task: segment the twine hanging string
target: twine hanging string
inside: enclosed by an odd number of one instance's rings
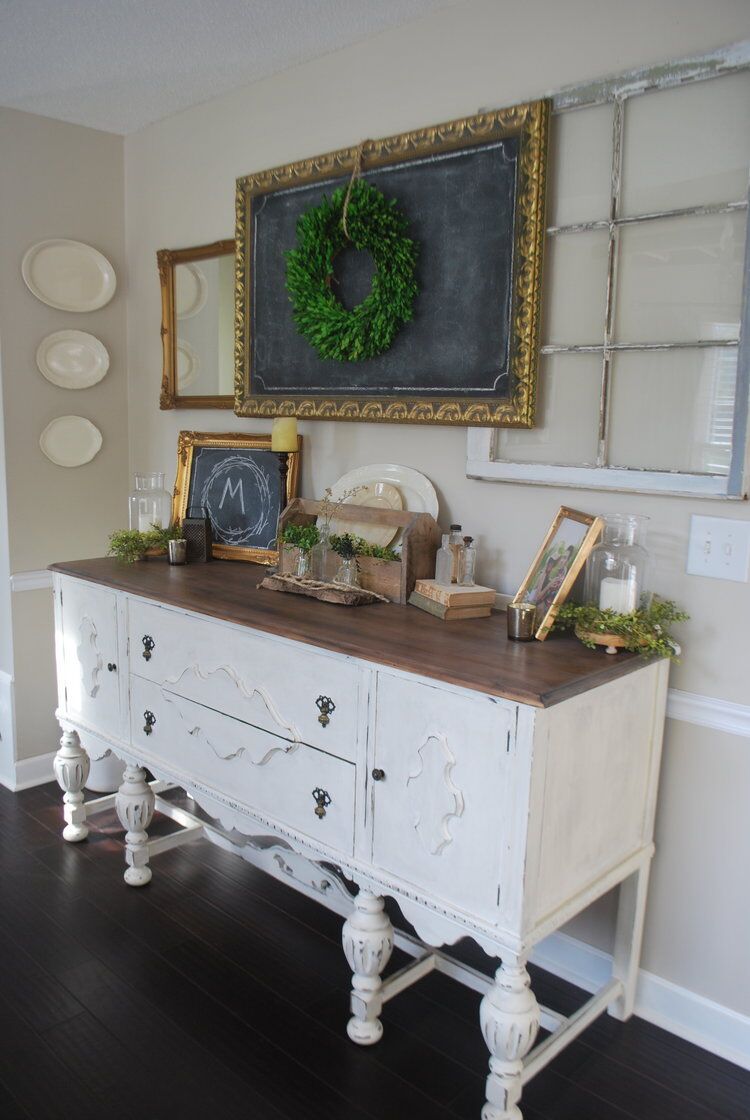
[[[363,157],[363,152],[365,145],[370,141],[364,140],[359,143],[355,152],[354,163],[344,202],[342,217],[342,227],[347,240],[351,240],[347,225],[347,219],[351,193],[355,182],[360,176]]]

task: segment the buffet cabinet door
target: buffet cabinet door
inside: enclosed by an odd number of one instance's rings
[[[377,687],[375,747],[370,782],[373,827],[373,861],[377,867],[419,886],[422,890],[489,921],[497,917],[500,898],[501,861],[511,841],[515,706],[481,695],[473,695],[379,673]]]
[[[118,646],[117,598],[115,592],[91,584],[65,579],[61,585],[61,627],[57,640],[62,642],[63,685],[66,714],[95,731],[99,731],[111,737],[119,737],[121,728],[120,689],[120,670]]]

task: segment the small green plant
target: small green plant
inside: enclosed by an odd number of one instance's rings
[[[619,614],[610,609],[603,610],[593,605],[563,604],[558,613],[554,625],[554,629],[574,629],[580,640],[588,647],[595,648],[595,643],[585,635],[597,633],[615,635],[626,640],[624,649],[650,656],[661,656],[675,659],[679,652],[679,645],[666,629],[670,624],[685,621],[689,618],[688,614],[679,610],[674,602],[654,597],[650,606],[625,614]]]
[[[128,563],[132,563],[143,558],[147,552],[154,550],[165,551],[169,540],[181,538],[181,528],[178,522],[167,528],[153,526],[151,530],[145,532],[137,530],[119,530],[112,533],[109,539],[108,553]]]
[[[331,548],[340,555],[344,556],[340,549],[341,542],[345,540],[348,542],[343,547],[348,548],[350,542],[354,549],[353,555],[373,558],[386,561],[400,561],[398,554],[392,549],[385,547],[371,544],[359,536],[347,533],[340,536],[333,533],[330,539]]]
[[[344,560],[349,560],[354,558],[358,555],[357,546],[358,538],[348,533],[340,535],[333,534],[330,539],[331,548]]]
[[[321,537],[316,524],[302,526],[288,523],[283,530],[282,540],[286,548],[297,548],[304,553],[309,553]]]

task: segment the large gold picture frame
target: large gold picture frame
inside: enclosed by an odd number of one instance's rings
[[[237,180],[236,205],[235,300],[235,413],[245,417],[289,415],[312,419],[425,424],[519,427],[534,426],[540,318],[540,301],[544,231],[546,164],[550,102],[540,100],[381,139],[245,176]],[[390,396],[381,395],[261,394],[254,390],[251,365],[252,345],[253,251],[254,199],[278,191],[351,174],[360,150],[364,171],[444,153],[457,152],[515,135],[519,140],[516,186],[510,324],[509,368],[511,391],[507,397],[478,400],[476,396],[410,396],[407,389]]]
[[[560,507],[512,603],[529,602],[537,606],[536,631],[535,638],[543,641],[550,632],[559,608],[563,604],[584,564],[601,533],[604,523],[603,518],[564,507]],[[566,526],[574,530],[566,533]]]
[[[229,455],[236,451],[251,450],[266,451],[278,458],[278,453],[271,450],[271,434],[211,433],[188,431],[180,431],[177,448],[178,455],[176,480],[173,495],[172,517],[175,522],[182,522],[191,503],[191,489],[196,451],[202,448],[223,450]],[[274,547],[260,548],[214,541],[212,552],[214,559],[242,560],[267,565],[278,563],[278,550],[276,544],[278,517],[290,500],[297,495],[302,439],[299,435],[297,451],[288,454],[288,472],[286,478],[286,493],[279,495],[279,509],[273,515],[269,524],[269,536],[273,538]],[[236,487],[237,479],[232,484],[230,479],[230,494]]]

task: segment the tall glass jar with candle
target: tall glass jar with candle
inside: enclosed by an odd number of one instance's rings
[[[639,515],[618,515],[606,516],[601,542],[592,551],[587,561],[584,588],[584,602],[603,609],[610,609],[619,614],[627,614],[637,609],[646,590],[649,558],[644,545],[647,517]]]
[[[164,472],[137,472],[135,476],[135,487],[129,498],[129,529],[148,533],[155,526],[162,528],[169,526],[171,511],[171,499],[164,487]]]

